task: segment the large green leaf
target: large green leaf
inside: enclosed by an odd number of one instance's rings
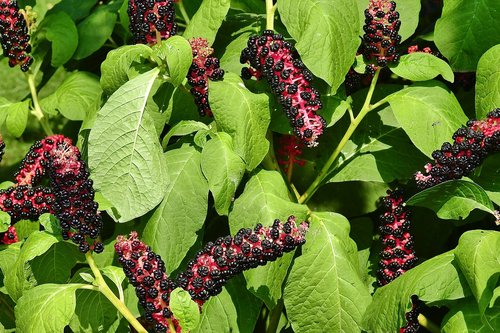
[[[71,275],[71,270],[79,260],[81,262],[85,260],[83,254],[79,252],[77,247],[73,244],[64,242],[59,242],[52,245],[50,249],[41,255],[34,258],[29,264],[33,275],[32,275],[31,279],[35,279],[37,284],[52,283],[64,283],[68,281]]]
[[[436,23],[434,34],[434,40],[441,53],[448,59],[454,71],[466,72],[475,71],[478,62],[482,54],[491,47],[496,44],[500,43],[500,26],[497,24],[500,19],[500,2],[496,0],[448,0],[444,2],[443,13]]]
[[[285,220],[289,215],[296,215],[298,223],[305,219],[308,207],[291,202],[288,196],[288,191],[285,182],[279,173],[275,171],[260,170],[250,178],[246,185],[243,193],[235,200],[233,209],[229,214],[229,221],[231,232],[234,235],[240,228],[249,228],[254,227],[257,223],[261,223],[265,226],[270,226],[275,219]],[[292,259],[293,253],[286,254],[280,259],[263,267],[259,267],[245,272],[244,274],[247,281],[247,288],[258,297],[264,301],[269,308],[273,308],[281,297],[282,285]]]
[[[439,304],[451,300],[455,300],[466,297],[470,292],[467,286],[462,285],[461,281],[463,277],[455,264],[453,251],[449,251],[426,261],[412,269],[385,286],[377,290],[374,295],[373,300],[366,310],[363,322],[363,327],[366,331],[383,333],[390,332],[396,332],[406,323],[405,312],[409,311],[411,307],[410,299],[412,295],[417,295],[419,299],[430,305]]]
[[[19,299],[15,310],[17,331],[21,333],[44,333],[63,332],[65,326],[69,324],[71,318],[75,310],[76,302],[75,290],[86,285],[80,284],[45,284],[36,287],[26,293]]]
[[[12,136],[16,137],[20,137],[24,132],[26,128],[28,120],[29,112],[29,100],[20,102],[13,103],[5,107],[2,107],[0,112],[7,112],[6,122],[5,120],[7,130]]]
[[[208,180],[209,187],[214,197],[216,210],[221,215],[227,215],[231,204],[234,199],[235,192],[245,172],[245,164],[241,158],[233,151],[233,146],[231,137],[227,133],[221,132],[216,135],[213,139],[208,141],[205,145],[202,152],[202,169],[205,176]]]
[[[3,285],[3,279],[6,274],[12,270],[12,268],[16,262],[20,252],[20,247],[21,243],[17,242],[8,246],[4,245],[0,245],[0,273],[4,274],[0,276],[2,277],[2,281],[0,281],[0,285]]]
[[[112,215],[118,222],[127,222],[148,212],[162,200],[166,189],[165,162],[160,144],[158,140],[154,123],[146,111],[146,102],[159,71],[158,69],[153,69],[127,82],[114,93],[99,111],[89,138],[89,165],[95,186],[113,205]]]
[[[206,217],[208,201],[208,185],[201,169],[201,153],[194,147],[186,145],[180,148],[168,151],[165,155],[167,173],[166,177],[168,186],[162,201],[147,222],[142,238],[157,253],[161,255],[166,264],[167,272],[171,272],[179,266],[188,251],[196,241],[198,232],[202,227]]]
[[[142,58],[146,58],[150,56],[153,50],[149,46],[141,44],[137,44],[135,45],[130,45],[122,46],[114,50],[110,51],[101,66],[101,76],[100,80],[101,86],[106,95],[110,95],[129,80],[129,78],[127,74],[131,65]]]
[[[173,126],[163,138],[162,141],[162,146],[165,150],[170,139],[174,136],[182,136],[196,132],[202,130],[209,130],[209,127],[205,124],[201,122],[192,120],[181,120],[180,122]]]
[[[71,120],[84,120],[87,114],[99,108],[102,91],[98,78],[94,75],[87,72],[79,71],[72,74],[63,81],[54,93],[41,100],[41,104],[45,111],[51,110],[60,112],[63,116]]]
[[[111,332],[107,330],[111,327],[118,317],[118,313],[116,309],[113,305],[102,293],[90,290],[76,290],[76,308],[69,324],[72,330],[76,332],[81,332],[90,333],[104,331],[102,332]]]
[[[178,321],[183,330],[190,331],[198,326],[198,324],[200,321],[200,313],[198,304],[191,298],[189,293],[185,290],[181,288],[176,288],[171,292],[170,297],[170,307],[172,312]]]
[[[486,117],[487,113],[500,106],[500,44],[497,44],[486,52],[479,60],[477,68],[476,85],[476,115],[479,120]]]
[[[192,49],[188,41],[184,38],[180,36],[174,36],[159,44],[155,45],[153,48],[153,54],[159,57],[159,63],[166,62],[168,69],[168,73],[170,77],[170,82],[177,87],[185,80],[192,63]]]
[[[193,333],[217,332],[250,333],[254,332],[254,327],[258,317],[262,303],[245,288],[245,282],[243,277],[238,276],[231,279],[223,289],[221,293],[216,296],[210,298],[203,306],[200,323]]]
[[[436,212],[438,217],[444,219],[453,219],[457,220],[466,218],[472,210],[479,209],[494,214],[494,209],[493,205],[485,191],[477,184],[463,180],[447,181],[420,192],[411,197],[407,202],[408,205],[420,206],[429,208]]]
[[[230,0],[204,0],[186,28],[183,36],[188,39],[196,37],[201,37],[207,39],[211,45],[214,42],[217,32],[226,16],[230,6]]]
[[[430,157],[433,151],[440,148],[443,142],[451,140],[453,133],[460,127],[466,123],[468,119],[455,96],[441,84],[434,81],[415,84],[391,95],[389,102],[399,123],[408,135],[417,148]]]
[[[493,295],[493,290],[497,287],[500,276],[500,254],[498,250],[500,249],[500,231],[471,230],[460,237],[459,243],[455,251],[456,260],[470,287],[478,303],[480,314],[484,313]]]
[[[78,47],[74,56],[75,59],[82,59],[87,57],[101,48],[111,35],[114,29],[117,18],[117,14],[107,10],[97,10],[88,16],[82,21],[77,26],[79,37]]]
[[[289,33],[297,42],[296,47],[304,63],[314,74],[327,82],[334,91],[339,87],[353,62],[360,42],[360,29],[357,2],[350,0],[280,0],[278,4],[279,14]]]
[[[480,167],[476,169],[474,173],[470,178],[475,182],[481,186],[488,194],[491,200],[495,202],[497,205],[500,204],[500,174],[498,171],[498,166],[500,162],[500,154],[490,156],[484,161]]]
[[[308,234],[306,236],[306,243],[302,249],[302,255],[295,260],[285,287],[284,298],[289,320],[295,332],[323,332],[326,326],[329,332],[360,332],[360,326],[363,315],[371,299],[368,288],[363,280],[363,274],[360,269],[356,245],[349,235],[350,226],[348,220],[340,214],[329,213],[313,213]]]
[[[39,30],[40,32],[44,32],[46,39],[52,42],[52,52],[51,65],[54,67],[59,67],[69,61],[76,50],[78,45],[78,32],[74,22],[69,15],[63,12],[57,12],[46,17],[40,25]]]
[[[212,110],[219,129],[229,134],[233,139],[234,151],[245,161],[247,170],[251,170],[255,169],[265,156],[269,147],[269,143],[265,136],[270,122],[269,99],[267,95],[263,94],[253,94],[244,86],[240,78],[233,74],[228,73],[223,81],[215,82],[210,82],[210,92],[209,97]]]
[[[400,60],[396,66],[390,66],[391,71],[399,76],[412,81],[424,81],[432,79],[439,75],[440,75],[446,80],[450,82],[454,82],[454,75],[452,70],[448,64],[443,60],[431,54],[420,52],[413,52],[413,53],[401,56]]]
[[[487,310],[484,316],[480,314],[477,303],[475,302],[473,298],[466,298],[465,300],[461,300],[452,306],[449,312],[448,312],[443,320],[441,327],[443,333],[469,332],[478,333],[492,333],[500,327],[500,305],[497,305]]]

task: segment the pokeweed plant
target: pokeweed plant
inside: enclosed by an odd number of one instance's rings
[[[498,178],[500,139],[500,3],[495,0],[357,0],[193,0],[28,1],[0,0],[0,32],[3,55],[0,59],[0,178],[0,332],[403,332],[494,332],[499,330],[500,225],[500,190]]]

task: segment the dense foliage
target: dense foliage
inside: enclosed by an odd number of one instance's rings
[[[500,2],[496,0],[77,0],[0,0],[0,31],[3,54],[0,58],[0,325],[1,332],[268,332],[494,332],[500,330],[500,176]]]

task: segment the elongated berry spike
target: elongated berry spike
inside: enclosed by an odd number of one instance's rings
[[[167,39],[177,33],[177,24],[174,22],[175,18],[174,0],[166,0],[162,1],[158,0],[129,0],[128,7],[128,13],[130,21],[130,29],[132,33],[134,42],[136,44],[140,43],[145,44],[154,44],[158,42],[157,38],[158,36],[162,39]]]
[[[271,227],[263,227],[260,223],[253,229],[240,229],[234,237],[227,236],[218,238],[215,242],[211,242],[198,252],[195,258],[188,263],[186,271],[179,274],[176,280],[178,286],[188,291],[193,299],[201,305],[211,296],[216,295],[221,292],[223,286],[228,279],[244,271],[275,260],[286,252],[290,252],[305,242],[305,234],[308,229],[308,225],[305,221],[296,227],[295,218],[291,215],[285,223],[276,219]]]
[[[251,67],[242,69],[242,75],[243,79],[249,79],[253,76],[258,79],[265,78],[270,86],[271,90],[277,97],[290,122],[295,135],[301,139],[307,146],[312,147],[318,144],[317,140],[322,134],[326,127],[326,123],[322,117],[316,113],[322,107],[319,92],[311,86],[312,74],[305,66],[294,49],[291,43],[283,40],[283,36],[275,33],[271,30],[265,30],[261,36],[253,36],[249,38],[246,48],[242,51],[240,59],[241,64],[249,63]]]
[[[424,172],[417,172],[415,178],[417,186],[421,189],[428,188],[447,180],[455,179],[459,179],[472,173],[474,169],[480,165],[489,154],[500,151],[500,108],[496,108],[488,114],[486,120],[470,120],[465,127],[458,129],[453,136],[453,144],[446,142],[442,145],[441,149],[433,152],[432,156],[435,162],[426,164],[424,168]]]
[[[412,304],[412,308],[409,312],[405,313],[406,324],[402,327],[400,329],[400,333],[416,333],[420,327],[420,325],[418,319],[422,305],[422,303],[416,295],[412,295],[411,298]]]
[[[372,74],[379,67],[384,67],[391,63],[397,63],[400,56],[396,49],[401,40],[401,36],[398,34],[401,23],[399,19],[399,14],[396,10],[396,5],[395,1],[381,0],[370,0],[369,6],[365,11],[365,24],[363,27],[365,33],[362,40],[362,49],[365,60],[373,62],[370,66],[367,66],[366,70],[368,74]]]
[[[16,230],[14,226],[10,226],[6,232],[5,232],[1,238],[0,244],[1,243],[6,244],[6,245],[15,243],[19,241],[18,238],[18,236]]]
[[[11,217],[11,222],[14,223],[22,219],[29,220],[37,220],[39,216],[45,213],[53,213],[52,205],[54,204],[55,199],[50,188],[44,187],[33,187],[25,185],[21,185],[16,187],[11,187],[4,190],[0,190],[0,210],[8,213]]]
[[[9,58],[9,66],[13,67],[19,64],[22,71],[26,72],[29,68],[33,61],[32,57],[28,55],[31,51],[31,46],[29,43],[30,38],[26,21],[23,15],[19,11],[17,1],[13,0],[0,0],[0,29],[1,43],[4,56]]]
[[[295,164],[299,166],[304,166],[306,161],[300,158],[304,144],[300,141],[295,136],[287,135],[283,135],[279,140],[279,148],[277,154],[278,163],[283,166],[284,172],[287,173],[290,167]]]
[[[209,47],[207,40],[202,38],[194,38],[189,41],[192,48],[193,60],[189,71],[187,75],[188,82],[192,87],[190,91],[199,110],[200,116],[209,115],[207,116],[212,116],[212,114],[208,99],[208,79],[214,81],[218,81],[222,79],[225,71],[219,68],[219,59],[212,57],[213,49]]]
[[[5,153],[5,144],[1,135],[0,136],[0,162],[2,161],[4,153]]]
[[[380,229],[382,244],[382,250],[380,254],[379,269],[377,273],[378,277],[378,285],[383,286],[390,282],[408,270],[414,267],[418,259],[415,254],[413,247],[413,238],[410,233],[410,212],[406,207],[404,203],[403,193],[400,189],[393,191],[388,191],[387,196],[383,198],[383,205],[384,213],[380,216],[381,224]]]
[[[160,256],[154,253],[149,246],[146,245],[138,239],[137,231],[131,232],[129,239],[123,236],[118,236],[115,248],[120,263],[123,267],[124,272],[130,282],[135,288],[139,301],[145,312],[145,318],[149,321],[155,323],[155,328],[156,332],[167,332],[171,333],[168,328],[168,320],[171,320],[177,332],[181,331],[178,321],[174,318],[169,306],[170,294],[176,287],[175,283],[166,276],[165,269],[165,265]]]

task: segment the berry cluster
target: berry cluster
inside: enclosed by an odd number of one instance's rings
[[[313,78],[312,74],[299,58],[291,43],[283,40],[283,36],[275,33],[271,30],[265,30],[261,36],[251,36],[248,41],[247,47],[241,52],[240,63],[249,63],[251,67],[242,69],[242,75],[243,79],[249,79],[253,76],[258,79],[265,78],[269,84],[273,93],[277,96],[289,120],[295,135],[301,139],[307,146],[312,147],[318,145],[317,141],[326,127],[326,121],[316,113],[322,106],[319,93],[310,85]]]
[[[414,243],[413,238],[410,234],[410,211],[405,207],[403,195],[402,191],[398,189],[394,191],[388,191],[387,196],[382,199],[384,212],[380,217],[381,222],[380,231],[383,248],[380,254],[379,269],[377,273],[378,277],[378,285],[383,286],[390,282],[408,270],[414,267],[418,259],[415,254],[413,247]]]
[[[154,253],[151,248],[139,240],[136,232],[132,232],[129,238],[122,236],[118,236],[115,248],[120,263],[123,267],[125,274],[131,283],[135,288],[140,304],[144,308],[146,319],[150,322],[154,322],[156,332],[167,332],[170,320],[176,328],[176,333],[181,331],[178,321],[174,318],[169,306],[170,297],[171,291],[177,287],[172,280],[168,278],[165,272],[165,265],[160,256]]]
[[[306,161],[299,158],[302,154],[303,150],[303,143],[294,136],[288,135],[282,135],[279,140],[279,148],[277,152],[278,162],[281,165],[283,165],[284,172],[287,173],[290,168],[295,164],[299,166],[304,166]]]
[[[405,313],[406,324],[402,327],[400,329],[400,333],[416,333],[420,327],[420,325],[418,321],[418,316],[419,316],[422,305],[422,303],[416,295],[412,295],[411,298],[412,304],[412,308],[409,312]]]
[[[19,64],[22,71],[27,72],[33,61],[32,57],[27,54],[31,52],[31,46],[29,43],[30,38],[26,21],[22,13],[20,13],[18,6],[17,1],[13,0],[0,0],[0,29],[1,43],[4,56],[9,58],[9,66],[13,67]]]
[[[384,67],[391,63],[397,63],[400,56],[396,49],[401,41],[401,36],[398,34],[401,23],[399,19],[399,14],[396,10],[396,4],[394,1],[380,0],[370,0],[369,6],[365,11],[365,24],[363,28],[365,32],[362,42],[362,50],[365,60],[376,62],[365,67],[367,74],[373,74],[380,67]]]
[[[0,243],[7,244],[5,245],[12,244],[18,242],[18,236],[16,230],[14,226],[10,226],[6,232],[4,234],[0,241],[2,241]]]
[[[134,42],[136,44],[140,43],[145,44],[154,44],[158,42],[158,39],[167,39],[177,33],[177,24],[174,22],[175,18],[174,0],[129,0],[127,13],[128,12],[130,22],[130,29],[132,33]]]
[[[37,220],[39,216],[45,213],[53,213],[53,209],[52,207],[55,201],[54,196],[50,188],[44,187],[33,187],[25,185],[19,185],[21,186],[11,187],[5,190],[0,190],[0,210],[6,212],[10,215],[12,223],[14,223],[24,219],[29,220]]]
[[[453,136],[453,144],[446,142],[442,145],[441,149],[433,152],[434,163],[429,163],[425,165],[424,172],[417,172],[415,176],[417,186],[421,189],[428,188],[447,180],[456,179],[469,175],[474,169],[480,165],[489,154],[500,150],[500,107],[488,113],[486,120],[471,120],[467,122],[467,126],[461,128],[456,131]]]
[[[212,57],[213,49],[209,47],[208,42],[206,39],[198,37],[190,40],[190,44],[192,49],[193,59],[190,69],[187,75],[188,82],[192,87],[190,91],[199,110],[200,116],[212,115],[208,99],[208,79],[215,81],[222,80],[225,71],[219,68],[219,59]]]

